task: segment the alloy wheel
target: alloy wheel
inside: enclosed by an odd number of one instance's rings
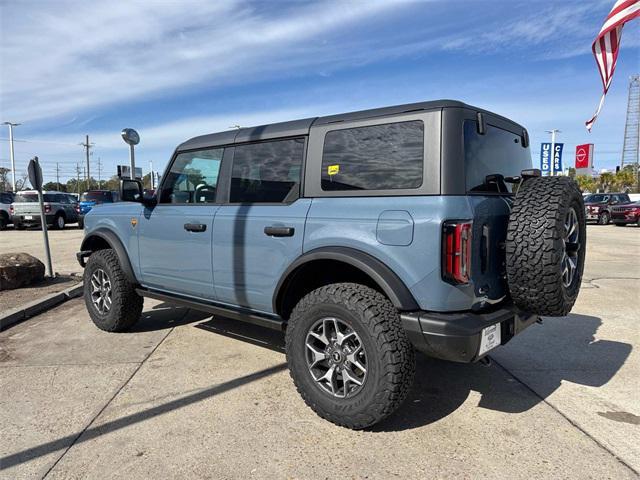
[[[106,272],[102,269],[96,269],[91,277],[91,299],[94,306],[99,313],[103,315],[110,311],[112,303],[112,291],[111,282]]]
[[[306,358],[309,371],[314,381],[321,389],[335,397],[346,398],[354,396],[363,388],[367,375],[367,358],[363,343],[357,333],[348,325],[340,319],[332,317],[326,317],[316,321],[307,334],[305,344]]]
[[[578,253],[580,248],[579,225],[577,215],[574,208],[570,208],[566,216],[564,224],[564,236],[563,241],[564,245],[563,254],[561,262],[562,272],[562,280],[564,287],[569,288],[572,284],[578,267],[579,257]]]

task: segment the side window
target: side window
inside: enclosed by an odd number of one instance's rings
[[[224,148],[214,148],[178,154],[169,171],[160,196],[160,203],[214,203],[216,199],[216,192],[220,167],[223,155]]]
[[[277,203],[295,200],[299,196],[302,160],[304,153],[304,138],[282,140],[236,146],[233,161],[230,197],[230,203]]]
[[[424,131],[423,121],[409,121],[330,131],[325,135],[322,161],[321,186],[324,191],[367,190],[411,189],[420,187],[423,183]]]

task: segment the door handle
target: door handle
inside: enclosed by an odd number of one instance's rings
[[[290,237],[294,235],[295,229],[292,227],[269,226],[264,228],[264,233],[269,236],[276,237]]]
[[[187,223],[185,224],[184,225],[184,229],[188,231],[195,232],[205,232],[206,230],[206,224],[191,223]]]

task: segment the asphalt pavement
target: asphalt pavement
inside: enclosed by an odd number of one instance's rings
[[[401,410],[372,429],[356,432],[337,427],[317,417],[298,396],[286,369],[281,333],[147,300],[142,319],[129,334],[107,334],[92,326],[81,298],[74,300],[0,333],[0,478],[348,478],[637,478],[640,470],[640,443],[638,294],[640,290],[640,229],[590,226],[585,283],[573,312],[566,318],[546,319],[492,354],[492,366],[453,364],[418,356],[416,384]]]

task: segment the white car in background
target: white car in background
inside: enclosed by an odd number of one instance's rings
[[[13,201],[14,194],[9,192],[0,192],[0,230],[4,230],[11,222],[10,206]]]

